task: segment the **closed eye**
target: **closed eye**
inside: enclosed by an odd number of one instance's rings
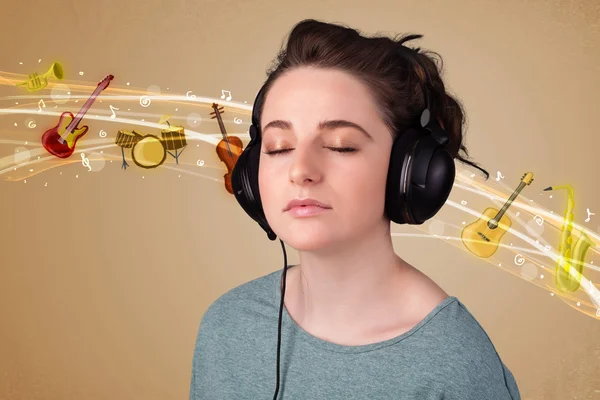
[[[341,153],[350,153],[358,151],[354,148],[350,147],[343,147],[339,148],[333,147],[326,147],[333,151]],[[264,154],[271,155],[275,155],[285,153],[293,149],[279,149],[281,150],[263,151]]]

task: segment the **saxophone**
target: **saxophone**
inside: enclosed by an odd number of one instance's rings
[[[561,255],[557,262],[555,278],[556,287],[563,292],[574,292],[579,288],[584,267],[584,258],[589,247],[595,244],[583,230],[577,240],[572,250],[571,247],[573,239],[571,235],[572,228],[574,201],[574,189],[569,185],[547,187],[544,191],[560,189],[568,189],[568,196],[567,207],[561,234],[561,239],[558,250]]]

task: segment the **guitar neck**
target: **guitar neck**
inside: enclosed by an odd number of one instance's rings
[[[75,127],[77,127],[82,118],[83,118],[99,94],[104,88],[100,86],[98,86],[86,102],[79,111],[73,120],[69,125],[66,130],[64,134],[65,138]]]
[[[510,206],[514,200],[519,194],[526,185],[524,182],[521,182],[517,188],[511,195],[508,200],[507,200],[494,219],[497,221],[503,216],[506,211]]]

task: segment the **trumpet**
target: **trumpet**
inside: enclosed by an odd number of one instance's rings
[[[60,63],[54,62],[46,73],[39,75],[36,73],[31,74],[27,80],[16,85],[17,87],[24,86],[29,92],[33,92],[42,89],[47,86],[48,82],[48,78],[55,78],[61,81],[64,77],[63,69]]]
[[[569,185],[561,185],[559,186],[551,186],[544,189],[544,191],[563,189],[567,190],[568,195],[564,221],[561,234],[561,239],[558,250],[561,255],[557,263],[556,268],[555,283],[558,289],[564,293],[574,292],[579,288],[584,268],[584,260],[588,248],[595,244],[583,230],[577,240],[574,246],[572,246],[573,238],[571,234],[572,228],[574,201],[574,189]]]

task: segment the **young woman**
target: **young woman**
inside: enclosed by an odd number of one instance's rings
[[[430,158],[446,169],[428,167],[426,181],[443,180],[450,182],[436,213],[447,197],[453,180],[455,158],[490,174],[458,154],[460,149],[468,156],[463,140],[463,112],[457,100],[447,93],[436,64],[424,53],[403,44],[422,35],[408,35],[398,39],[362,36],[352,28],[306,19],[295,26],[253,107],[252,141],[237,162],[233,182],[237,199],[250,214],[241,196],[257,198],[262,218],[254,217],[274,240],[275,235],[299,252],[300,263],[256,279],[230,290],[209,306],[201,321],[194,352],[190,399],[271,399],[312,399],[519,400],[520,396],[515,378],[498,355],[488,335],[464,305],[395,253],[389,227],[394,212],[391,171],[425,156],[426,148],[411,148],[418,136],[407,131],[423,117],[425,109],[450,139],[443,144],[450,164],[440,156]],[[412,197],[414,210],[427,208],[427,198]],[[418,224],[417,211],[405,218]],[[280,311],[279,337],[276,328],[278,307]]]

